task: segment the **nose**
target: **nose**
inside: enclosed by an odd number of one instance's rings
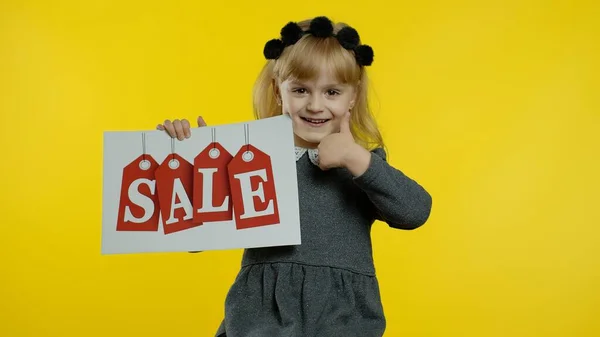
[[[320,112],[324,110],[324,103],[322,99],[319,95],[312,95],[307,105],[307,110],[311,111],[312,112]]]

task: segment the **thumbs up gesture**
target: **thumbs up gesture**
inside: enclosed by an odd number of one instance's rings
[[[340,123],[340,131],[337,133],[333,133],[323,138],[318,147],[319,153],[319,167],[323,170],[339,167],[347,168],[354,176],[359,176],[369,167],[371,153],[356,143],[351,132],[350,123],[350,114],[348,111]]]

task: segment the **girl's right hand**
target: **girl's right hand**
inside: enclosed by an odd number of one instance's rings
[[[169,120],[165,120],[164,124],[157,125],[157,130],[165,131],[173,138],[178,138],[180,141],[191,136],[190,125],[189,121],[186,119],[178,120],[180,119],[176,119],[172,122]],[[202,127],[207,125],[201,115],[197,119],[198,127]]]

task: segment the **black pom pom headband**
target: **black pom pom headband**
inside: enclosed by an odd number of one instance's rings
[[[345,49],[354,51],[357,62],[360,66],[369,66],[373,63],[374,54],[372,48],[367,45],[359,45],[360,38],[356,30],[348,26],[341,29],[337,34],[333,35],[333,23],[326,17],[316,17],[310,23],[309,30],[304,32],[297,23],[290,22],[283,27],[280,32],[281,38],[268,41],[265,45],[263,53],[266,59],[272,60],[279,58],[285,48],[294,44],[305,34],[310,34],[316,37],[324,38],[334,36]]]

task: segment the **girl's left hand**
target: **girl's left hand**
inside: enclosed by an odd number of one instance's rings
[[[341,167],[349,169],[355,176],[362,174],[368,166],[370,159],[370,152],[358,145],[355,141],[350,128],[350,113],[347,112],[340,124],[340,132],[331,134],[325,137],[320,143],[318,147],[319,153],[319,167],[323,170],[327,170],[332,168]]]

